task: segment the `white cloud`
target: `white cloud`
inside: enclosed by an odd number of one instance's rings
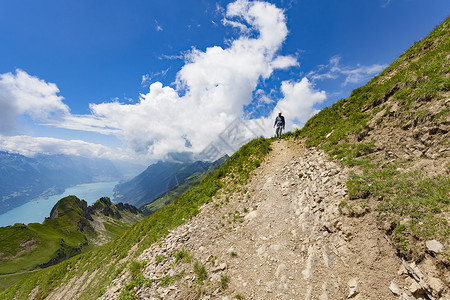
[[[14,128],[15,124],[15,120],[18,115],[28,115],[34,120],[44,121],[58,116],[70,114],[68,106],[63,103],[63,97],[56,95],[60,92],[55,84],[46,82],[19,69],[17,69],[16,74],[10,73],[0,74],[0,132],[6,132]]]
[[[144,74],[142,77],[141,85],[144,87],[149,86],[154,78],[159,77],[166,77],[167,74],[170,69],[170,67],[166,69],[159,72],[157,72],[149,74]]]
[[[380,6],[383,8],[385,8],[390,4],[391,0],[385,0],[385,2]]]
[[[170,60],[182,60],[184,59],[184,55],[180,54],[181,55],[167,55],[163,54],[159,56],[158,59],[161,60],[165,59]]]
[[[8,136],[0,135],[0,150],[14,153],[18,153],[27,156],[33,156],[38,153],[51,154],[63,154],[90,157],[94,157],[110,159],[136,159],[135,155],[132,157],[119,149],[112,149],[103,145],[77,140],[68,140],[46,137],[35,137],[23,135],[17,136]]]
[[[159,24],[157,20],[155,20],[155,30],[159,32],[162,31],[163,31],[163,27]]]
[[[157,82],[151,83],[148,94],[142,95],[139,103],[133,104],[111,103],[91,104],[91,115],[83,116],[72,116],[59,124],[60,127],[77,128],[116,135],[123,140],[129,149],[142,154],[146,154],[153,159],[167,158],[168,153],[179,152],[199,152],[212,141],[235,119],[243,115],[243,107],[251,103],[253,93],[261,79],[269,78],[275,69],[283,69],[299,65],[294,57],[277,55],[288,33],[283,11],[268,3],[262,2],[252,2],[239,0],[228,5],[226,15],[229,24],[240,27],[239,23],[257,33],[252,37],[243,34],[231,42],[229,47],[223,48],[218,46],[210,47],[203,51],[194,49],[184,54],[185,64],[178,73],[175,81],[176,89]],[[286,97],[296,89],[289,91],[286,85]],[[289,104],[296,99],[285,100]],[[148,80],[147,76],[143,78],[144,82]]]
[[[382,71],[387,67],[387,65],[373,64],[374,65],[365,66],[359,64],[355,66],[345,66],[340,63],[341,57],[339,56],[335,56],[330,59],[328,64],[319,66],[317,70],[313,71],[308,74],[308,77],[314,80],[334,79],[345,78],[342,84],[344,87],[348,84],[356,84],[363,83]]]

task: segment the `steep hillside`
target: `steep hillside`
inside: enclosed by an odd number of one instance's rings
[[[196,172],[191,175],[183,180],[177,182],[176,186],[166,192],[161,196],[155,200],[148,204],[144,205],[141,209],[145,215],[149,215],[160,209],[165,206],[171,203],[177,198],[192,187],[200,183],[203,178],[209,174],[214,172],[218,168],[228,159],[228,155],[226,155],[209,165],[207,169],[200,172]]]
[[[349,282],[359,287],[351,293],[355,299],[397,299],[389,289],[390,282],[394,281],[403,286],[402,276],[396,274],[401,262],[384,236],[376,227],[376,219],[367,215],[361,222],[342,216],[339,211],[339,203],[349,195],[346,185],[350,170],[328,160],[322,151],[307,149],[301,141],[282,141],[272,143],[273,149],[259,168],[252,172],[250,182],[238,187],[231,182],[230,177],[224,179],[228,183],[211,203],[203,205],[199,214],[186,224],[177,228],[143,252],[122,276],[116,278],[101,299],[151,299],[156,296],[165,299],[222,299],[226,297],[240,299],[345,299],[349,294]]]
[[[450,184],[450,161],[449,157],[450,139],[450,22],[448,18],[442,25],[438,27],[425,39],[416,43],[395,62],[378,76],[374,78],[365,86],[354,91],[349,98],[341,100],[330,108],[324,110],[310,120],[301,131],[297,131],[294,135],[307,138],[308,145],[319,145],[334,158],[349,166],[358,166],[347,184],[349,189],[349,200],[341,204],[343,212],[349,214],[361,214],[359,207],[365,207],[362,211],[373,210],[379,212],[380,225],[392,239],[400,254],[407,259],[423,259],[427,249],[425,241],[434,238],[445,244],[446,252],[437,255],[444,265],[449,265],[450,228],[449,224]]]
[[[78,254],[110,241],[132,225],[140,221],[143,217],[137,209],[127,204],[114,205],[108,198],[101,198],[89,207],[86,202],[74,196],[68,196],[57,202],[50,214],[50,218],[46,218],[42,224],[32,223],[27,225],[21,224],[15,224],[14,226],[0,227],[0,275],[28,272],[37,268],[45,268]],[[3,287],[4,278],[0,277],[0,283]],[[12,280],[10,275],[8,281]]]
[[[197,172],[203,172],[209,168],[210,163],[206,162],[183,163],[171,162],[161,162],[161,161],[151,165],[144,171],[129,181],[117,185],[114,190],[114,196],[116,200],[134,205],[139,207],[152,202],[163,195],[164,193],[180,184],[188,177]]]
[[[317,114],[301,129],[283,136],[291,140],[278,142],[260,138],[244,146],[216,171],[168,205],[148,217],[112,242],[29,276],[1,294],[5,299],[153,299],[322,299],[450,299],[449,247],[450,197],[449,164],[450,18],[420,42],[416,43],[385,71],[341,101]]]

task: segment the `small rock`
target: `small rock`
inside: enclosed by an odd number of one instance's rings
[[[327,293],[325,291],[324,294],[323,292],[319,298],[319,300],[329,300],[329,297]]]
[[[430,277],[428,280],[428,282],[434,296],[438,297],[441,294],[445,287],[444,283],[439,279],[434,277]]]
[[[249,220],[255,219],[258,215],[258,212],[255,210],[251,212],[244,217],[244,219]]]
[[[211,271],[216,272],[221,271],[226,269],[227,265],[226,267],[226,263],[222,263],[218,266],[216,267]]]
[[[427,241],[426,244],[427,249],[432,252],[437,253],[441,252],[443,248],[443,245],[439,242],[436,240],[429,240],[431,241]]]
[[[275,276],[278,277],[286,270],[286,265],[282,263],[277,267],[276,273],[275,271]]]
[[[416,299],[411,293],[409,290],[405,290],[407,291],[404,291],[402,295],[399,299],[400,300],[416,300]]]
[[[322,227],[321,230],[326,231],[330,233],[333,233],[335,230],[334,226],[330,223],[332,222],[325,222]]]
[[[399,275],[404,275],[408,274],[408,272],[404,265],[402,264],[399,269],[397,273]]]
[[[401,290],[398,286],[394,281],[391,281],[389,288],[392,293],[397,296],[399,296],[401,294]]]
[[[409,290],[416,298],[424,294],[425,294],[425,292],[420,284],[415,281],[413,281],[409,288]]]
[[[349,293],[348,298],[352,298],[356,296],[359,292],[359,286],[356,278],[351,278],[348,283],[349,289]]]

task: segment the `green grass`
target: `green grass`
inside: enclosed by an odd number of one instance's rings
[[[184,247],[179,251],[172,255],[174,256],[176,260],[175,259],[175,264],[177,264],[180,262],[184,260],[186,263],[190,263],[192,259],[192,255],[189,252],[185,251]]]
[[[198,283],[203,284],[203,281],[207,279],[207,272],[205,266],[197,261],[194,264],[194,272],[196,276],[196,279]]]
[[[428,178],[423,176],[422,172],[418,171],[410,172],[399,172],[397,164],[389,164],[381,168],[373,170],[365,169],[362,175],[353,174],[347,183],[349,194],[349,199],[362,199],[371,197],[380,200],[377,209],[380,213],[380,218],[394,221],[399,227],[394,229],[394,241],[401,254],[411,258],[413,249],[409,246],[407,237],[412,235],[423,240],[434,238],[447,242],[450,238],[450,227],[444,216],[450,212],[450,177],[441,175]],[[409,224],[399,224],[405,218],[410,220]]]
[[[131,224],[126,223],[118,221],[106,221],[108,222],[104,222],[104,225],[109,237],[112,239],[116,238],[118,236],[131,227]]]
[[[221,284],[220,285],[223,290],[227,288],[229,284],[230,278],[230,276],[226,274],[220,276],[220,280]]]
[[[0,291],[6,290],[7,288],[11,286],[18,281],[23,279],[30,275],[32,271],[28,271],[30,272],[18,273],[20,274],[6,275],[0,275]]]
[[[132,300],[136,298],[135,288],[137,287],[150,286],[153,284],[153,280],[149,279],[146,279],[142,274],[138,274],[132,281],[125,285],[125,286],[121,291],[119,298],[121,300]],[[103,293],[105,289],[101,289],[101,293],[100,293],[96,296],[100,297]]]

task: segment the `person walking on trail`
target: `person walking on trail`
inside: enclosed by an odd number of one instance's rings
[[[281,138],[282,130],[286,129],[285,128],[285,121],[284,117],[281,112],[279,112],[277,118],[276,116],[275,122],[273,127],[274,129],[276,125],[276,135],[278,140],[282,139]]]

